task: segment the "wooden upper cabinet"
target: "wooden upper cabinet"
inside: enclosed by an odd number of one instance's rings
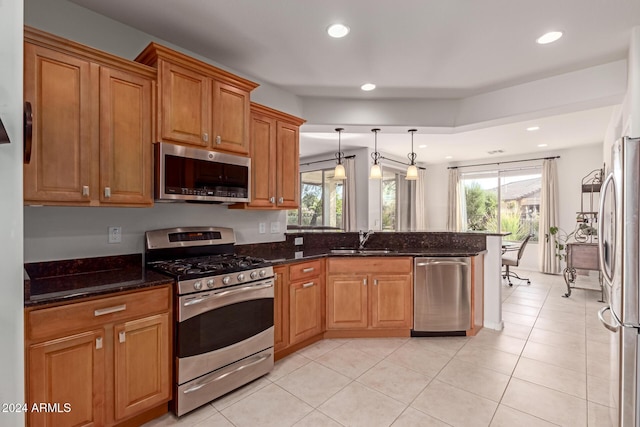
[[[304,120],[256,103],[251,103],[250,126],[250,155],[252,160],[251,195],[251,202],[232,205],[231,208],[256,209],[294,209],[298,207],[300,195],[299,179],[299,127],[303,124]]]
[[[151,205],[153,201],[152,187],[153,151],[152,139],[153,81],[133,74],[101,66],[100,74],[100,203],[105,204],[124,204]]]
[[[176,51],[155,43],[150,43],[135,61],[158,68],[158,126],[160,138],[165,141],[222,151],[245,156],[249,154],[249,126],[250,92],[258,86],[257,84]]]
[[[159,113],[160,135],[161,139],[192,145],[204,147],[209,146],[209,134],[211,125],[210,106],[211,102],[210,79],[200,73],[167,61],[162,61],[159,73]]]
[[[95,184],[92,180],[92,159],[96,157],[97,139],[95,132],[97,121],[96,110],[93,106],[93,98],[98,94],[92,78],[98,68],[85,60],[43,47],[25,43],[24,50],[24,102],[30,102],[33,110],[33,146],[30,164],[24,164],[24,201],[37,202],[56,201],[89,205],[91,190],[95,191]]]
[[[154,93],[156,70],[25,26],[24,63],[24,101],[31,103],[33,114],[33,148],[30,162],[24,165],[24,203],[81,206],[115,205],[132,206],[152,206],[153,140]]]

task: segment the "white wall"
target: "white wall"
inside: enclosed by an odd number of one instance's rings
[[[0,198],[2,205],[0,209],[0,284],[2,291],[0,302],[0,341],[3,347],[0,356],[0,403],[17,403],[25,401],[24,387],[23,276],[23,254],[22,179],[22,97],[23,77],[22,64],[23,50],[22,37],[23,4],[21,0],[0,1],[0,55],[2,62],[0,69],[0,116],[11,141],[11,144],[0,144]],[[0,412],[0,426],[17,426],[24,425],[24,415],[20,413],[8,413]]]
[[[144,232],[148,230],[184,226],[211,226],[232,227],[236,234],[237,243],[254,243],[283,240],[286,229],[286,211],[252,211],[234,210],[218,205],[183,203],[158,203],[152,208],[100,208],[78,207],[24,207],[25,228],[24,233],[24,260],[28,262],[127,254],[144,252]],[[122,244],[108,244],[108,226],[122,226]],[[263,235],[258,233],[260,221],[265,223],[267,232]],[[274,234],[270,233],[272,221],[277,223],[280,231]]]
[[[582,178],[594,169],[601,168],[603,164],[603,143],[596,143],[564,150],[541,152],[524,156],[505,157],[495,160],[500,161],[522,160],[559,155],[561,157],[557,160],[559,188],[559,227],[567,232],[573,231],[576,226],[576,212],[580,211],[581,182]],[[446,164],[427,166],[427,173],[434,178],[427,180],[427,191],[429,227],[429,231],[441,231],[446,229],[448,172]],[[538,247],[537,243],[529,243],[521,261],[521,266],[526,269],[538,270],[538,262],[537,257]],[[502,165],[503,168],[515,167],[541,163],[541,161]],[[460,170],[466,172],[478,170],[495,170],[495,165],[479,168],[464,168]],[[461,166],[479,163],[488,163],[488,158],[483,161],[476,161],[462,162],[456,165]],[[588,206],[585,196],[585,210]]]
[[[633,137],[640,137],[640,25],[633,28],[630,43],[628,65],[628,84],[627,88],[628,110],[628,115],[624,118],[625,122],[623,131],[625,135]]]

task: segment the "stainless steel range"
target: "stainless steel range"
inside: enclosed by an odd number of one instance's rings
[[[174,412],[180,416],[269,372],[273,366],[274,325],[273,320],[274,294],[274,275],[272,266],[262,259],[234,254],[235,235],[232,229],[217,227],[185,227],[146,231],[146,262],[149,267],[174,277],[177,282],[175,337],[175,371]]]

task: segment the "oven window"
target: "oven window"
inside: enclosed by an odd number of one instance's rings
[[[258,299],[240,302],[212,310],[178,323],[178,358],[193,356],[214,351],[245,340],[269,328],[274,325],[273,298]]]

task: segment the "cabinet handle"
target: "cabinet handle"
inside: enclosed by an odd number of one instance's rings
[[[314,282],[309,282],[302,285],[303,288],[308,288],[314,286]]]
[[[96,337],[96,349],[101,349],[103,345],[103,341],[102,337],[98,337],[97,339]]]
[[[367,280],[365,277],[363,280],[363,285],[366,286],[367,284]]]
[[[378,280],[376,279],[374,279],[374,286],[377,286],[378,284]]]
[[[89,196],[89,186],[86,186],[86,185],[82,187],[82,196],[87,197]]]
[[[269,200],[270,203],[274,204],[275,202],[275,197],[270,197]]]
[[[305,268],[301,271],[304,273],[309,273],[314,271],[316,269],[312,267],[309,268]]]
[[[220,145],[221,143],[221,136],[217,135],[219,136],[216,136],[215,141],[217,145]]]
[[[102,309],[95,310],[94,313],[94,317],[110,314],[126,310],[126,304],[122,304],[122,305],[110,307]]]
[[[104,190],[104,194],[105,198],[110,198],[111,196],[111,191],[110,187],[105,187]]]
[[[281,204],[282,204],[284,200],[283,197],[279,197],[278,199],[278,203]]]
[[[202,138],[204,142],[208,142],[209,138],[208,133],[203,133]]]
[[[119,341],[120,343],[124,343],[126,340],[126,332],[124,331],[120,331],[119,334]]]

